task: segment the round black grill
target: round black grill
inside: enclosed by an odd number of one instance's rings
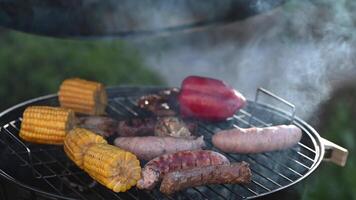
[[[318,133],[304,121],[294,116],[294,107],[291,115],[286,112],[270,105],[259,103],[255,101],[249,101],[246,107],[235,114],[233,118],[220,123],[213,123],[199,122],[198,133],[203,135],[209,149],[218,150],[211,145],[211,137],[215,131],[237,127],[263,127],[267,126],[293,123],[303,130],[303,136],[300,142],[292,148],[281,151],[257,154],[250,154],[244,155],[223,153],[232,161],[245,161],[249,163],[253,174],[252,183],[245,185],[211,185],[187,189],[172,196],[164,196],[157,189],[153,191],[142,191],[134,188],[124,193],[115,193],[96,183],[84,172],[75,166],[66,156],[61,146],[41,145],[33,144],[21,141],[18,137],[19,128],[22,120],[21,116],[25,108],[30,105],[58,105],[57,95],[49,95],[22,103],[7,110],[0,115],[1,128],[0,133],[0,175],[13,182],[26,188],[44,195],[61,199],[93,199],[98,200],[113,199],[190,199],[194,200],[203,199],[250,199],[263,196],[281,190],[298,182],[314,171],[324,157],[324,146]],[[157,92],[163,88],[137,87],[113,87],[108,89],[109,98],[108,115],[114,118],[119,119],[134,117],[144,117],[149,114],[136,107],[136,99],[143,95]],[[288,104],[281,99],[272,95],[283,103]],[[268,94],[266,90],[258,90]]]

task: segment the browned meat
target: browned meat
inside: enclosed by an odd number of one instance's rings
[[[210,184],[246,184],[250,182],[252,176],[251,171],[249,168],[249,164],[245,162],[237,163],[211,166],[194,167],[196,168],[174,171],[166,174],[163,178],[160,188],[161,192],[168,195],[187,188]]]
[[[156,123],[156,119],[154,118],[132,118],[134,119],[130,119],[118,122],[117,132],[119,136],[125,136],[123,137],[130,136],[149,136],[154,134],[155,125]]]
[[[154,132],[156,136],[163,136],[182,137],[187,137],[192,136],[190,129],[194,132],[196,127],[196,124],[191,122],[187,124],[183,121],[180,119],[176,117],[161,117],[163,118],[159,118],[157,122],[155,127]]]
[[[214,165],[229,164],[229,160],[221,154],[217,152],[206,150],[197,150],[193,151],[182,151],[172,154],[166,154],[162,156],[153,159],[146,164],[142,171],[141,178],[137,183],[137,187],[140,189],[153,189],[155,186],[162,178],[165,174],[173,171],[198,167]]]
[[[225,130],[217,133],[213,136],[212,141],[214,146],[221,150],[225,152],[234,153],[258,153],[277,150],[284,149],[292,146],[300,141],[302,134],[302,130],[294,125],[280,125],[276,126],[261,128],[250,128],[246,129],[238,128],[229,130]]]
[[[78,117],[77,126],[79,127],[88,129],[105,137],[108,137],[112,135],[116,132],[116,128],[118,123],[119,122],[109,117],[97,116],[87,116],[83,117]]]
[[[152,94],[143,96],[139,99],[137,103],[139,107],[147,110],[152,112],[157,116],[175,116],[177,113],[172,108],[177,96],[179,92],[179,88],[174,88],[170,89],[160,91],[158,94]]]
[[[106,137],[116,134],[120,136],[145,136],[154,135],[154,131],[155,127],[157,121],[156,118],[136,118],[120,121],[108,117],[98,116],[86,116],[84,117],[79,117],[77,124],[80,127],[85,128],[97,133]]]
[[[196,139],[177,138],[171,137],[144,136],[146,137],[119,137],[115,139],[114,144],[119,147],[125,150],[129,151],[133,153],[140,159],[146,160],[150,160],[158,156],[168,153],[174,153],[179,151],[188,150],[194,150],[203,148],[205,145],[205,143],[202,136]]]

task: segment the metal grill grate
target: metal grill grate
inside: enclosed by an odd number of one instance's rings
[[[22,111],[29,104],[25,104],[11,111],[12,116],[10,121],[4,123],[0,131],[0,149],[1,155],[0,174],[8,179],[32,190],[39,192],[44,195],[64,199],[148,199],[235,199],[241,199],[252,198],[275,192],[291,185],[301,180],[314,170],[320,162],[323,152],[320,148],[318,136],[307,124],[297,118],[292,122],[303,130],[302,140],[292,148],[286,150],[266,153],[245,155],[222,153],[232,161],[248,161],[253,174],[252,183],[245,185],[211,185],[187,189],[172,196],[164,196],[157,189],[151,192],[138,190],[134,188],[124,193],[115,193],[94,182],[88,175],[77,167],[65,156],[64,152],[60,146],[38,145],[22,142],[18,137]],[[221,123],[209,123],[199,122],[198,132],[203,135],[209,149],[218,150],[211,145],[211,138],[213,133],[219,130],[237,127],[261,127],[289,123],[294,112],[290,115],[269,106],[255,102],[249,101],[247,106],[236,114],[233,118]],[[127,88],[108,88],[109,98],[109,105],[107,111],[110,116],[118,118],[136,117],[140,116],[144,117],[149,114],[135,106],[136,99],[141,95],[151,93],[158,90],[151,88]],[[57,96],[53,95],[40,101],[30,102],[43,105],[57,105]]]

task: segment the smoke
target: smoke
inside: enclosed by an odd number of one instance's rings
[[[213,77],[224,80],[240,91],[249,98],[253,98],[258,87],[263,87],[275,93],[296,105],[298,115],[304,118],[311,116],[319,104],[326,99],[335,85],[342,81],[355,75],[356,54],[355,50],[356,44],[355,40],[356,2],[352,0],[317,0],[313,1],[299,0],[291,0],[284,5],[276,9],[234,24],[186,33],[173,34],[165,37],[147,39],[143,45],[141,41],[137,43],[149,65],[163,76],[171,86],[179,86],[183,78],[192,74]],[[266,5],[262,2],[256,6],[261,6],[263,10]]]

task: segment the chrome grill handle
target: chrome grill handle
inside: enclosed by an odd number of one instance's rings
[[[295,105],[286,100],[271,92],[270,91],[263,88],[257,88],[254,102],[257,103],[259,99],[260,94],[262,93],[282,103],[286,105],[291,108],[291,116],[290,123],[292,123],[294,121],[295,115],[296,110]]]

